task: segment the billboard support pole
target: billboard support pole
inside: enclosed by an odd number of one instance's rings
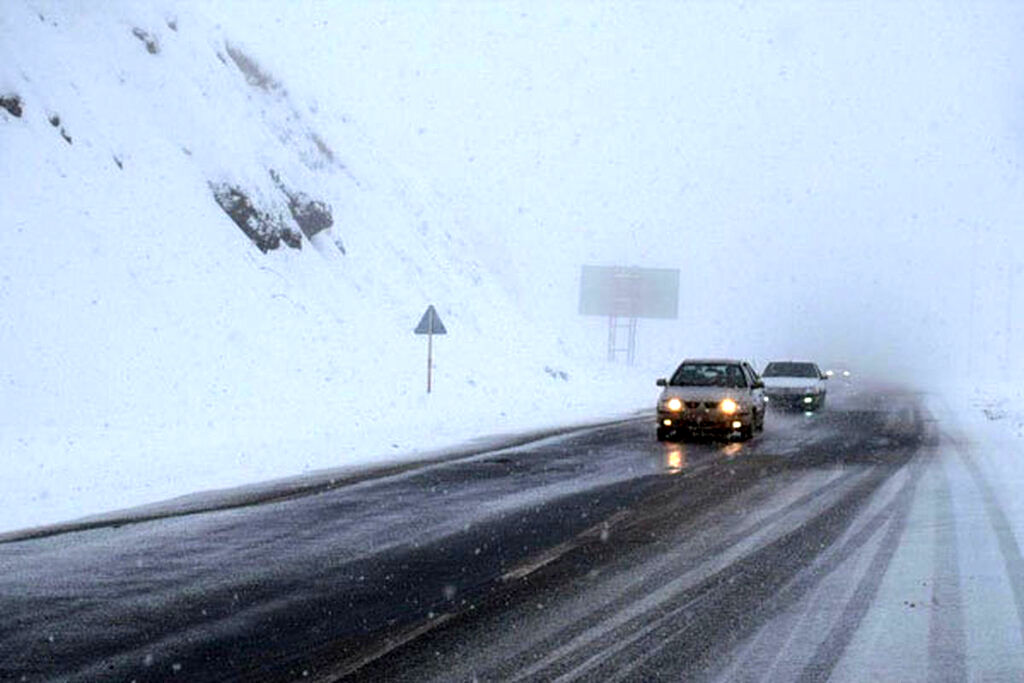
[[[630,366],[634,365],[636,354],[636,345],[637,337],[638,319],[635,317],[631,317],[629,321],[629,334],[627,358],[627,362]]]
[[[616,316],[613,314],[609,314],[608,321],[608,341],[607,346],[608,362],[614,362],[615,358],[616,329],[617,323]]]
[[[608,316],[608,328],[607,354],[609,362],[614,362],[620,352],[624,352],[628,365],[634,365],[637,355],[638,318],[676,319],[678,315],[679,269],[602,266],[585,266],[581,268],[579,313],[583,315]],[[620,327],[625,335],[625,339],[620,338]],[[617,344],[625,342],[625,346],[620,348]]]

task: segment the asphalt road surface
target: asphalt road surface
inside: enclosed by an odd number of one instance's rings
[[[0,680],[397,680],[817,680],[858,677],[848,661],[905,532],[912,501],[940,439],[932,419],[914,394],[891,390],[831,397],[828,409],[814,416],[769,414],[766,431],[749,442],[657,443],[652,416],[432,465],[278,502],[0,544]],[[922,680],[958,680],[964,677],[964,625],[956,586],[933,588],[951,610],[925,622],[930,648],[914,670]],[[928,557],[955,577],[956,570],[937,543]]]

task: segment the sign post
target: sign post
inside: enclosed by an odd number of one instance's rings
[[[428,307],[414,331],[414,333],[419,335],[426,334],[428,338],[427,381],[427,393],[430,393],[432,389],[432,339],[434,334],[447,334],[446,330],[437,313],[432,303]]]

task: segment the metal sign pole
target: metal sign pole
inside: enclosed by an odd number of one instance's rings
[[[431,316],[428,332],[428,348],[427,371],[427,394],[431,393],[432,385],[432,348],[433,326],[433,319]]]
[[[429,305],[419,323],[414,330],[415,335],[428,335],[427,379],[427,393],[429,394],[432,390],[432,369],[433,365],[432,350],[433,338],[434,334],[442,335],[447,334],[446,329],[436,312],[433,305]]]

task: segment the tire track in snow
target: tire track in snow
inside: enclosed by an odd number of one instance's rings
[[[708,643],[715,642],[718,627],[729,628],[725,640],[737,637],[747,623],[760,620],[792,603],[819,582],[820,577],[843,562],[870,540],[879,529],[892,519],[904,499],[910,500],[918,476],[912,476],[897,499],[883,509],[837,553],[822,563],[816,552],[831,545],[827,540],[838,537],[861,506],[895,470],[875,470],[826,511],[781,538],[728,567],[703,583],[618,631],[614,640],[599,643],[598,653],[566,670],[564,662],[553,671],[549,669],[540,676],[530,676],[531,680],[564,680],[591,680],[628,681],[657,679],[663,670],[676,668],[680,658],[691,662],[687,677],[702,674],[705,656],[711,654]],[[756,595],[774,592],[777,598],[758,608]],[[799,578],[787,581],[783,577],[795,575]]]
[[[826,680],[840,660],[876,597],[905,531],[916,489],[926,466],[917,450],[910,464],[910,476],[891,504],[887,529],[867,571],[863,575],[842,613],[805,667],[798,680],[807,683]],[[915,407],[911,416],[915,435],[924,435],[923,420],[919,409]]]
[[[865,472],[850,471],[828,482],[753,524],[749,525],[704,549],[704,557],[711,559],[688,568],[674,567],[668,571],[654,575],[637,587],[594,612],[588,620],[572,625],[558,636],[566,644],[527,666],[536,653],[530,651],[519,653],[517,659],[523,668],[513,680],[528,680],[539,675],[552,676],[556,666],[565,667],[568,662],[583,655],[586,661],[577,664],[577,669],[585,669],[602,661],[636,639],[636,634],[645,632],[643,624],[650,619],[650,614],[700,582],[696,577],[709,566],[721,563],[730,556],[729,550],[758,537],[793,514],[806,509],[835,491],[865,478]],[[599,654],[595,657],[586,655],[596,649]],[[721,569],[709,573],[714,576]]]
[[[885,534],[868,568],[840,616],[805,667],[798,680],[804,683],[827,680],[848,646],[876,596],[897,549],[906,526],[917,485],[923,472],[923,466],[919,459],[913,465],[910,477],[890,505],[878,516],[879,522],[888,524]],[[839,554],[847,558],[852,552],[852,547]]]
[[[959,569],[959,547],[952,501],[952,492],[945,463],[937,462],[936,472],[939,482],[939,489],[933,494],[934,506],[933,510],[936,527],[933,566],[933,594],[929,622],[928,653],[928,680],[933,682],[944,681],[967,681],[966,665],[966,642]]]
[[[997,539],[998,547],[1004,561],[1008,581],[1011,587],[1017,613],[1021,638],[1024,639],[1024,558],[1008,517],[999,502],[993,489],[970,452],[963,443],[950,438],[955,451],[966,467],[981,495],[986,512]]]

